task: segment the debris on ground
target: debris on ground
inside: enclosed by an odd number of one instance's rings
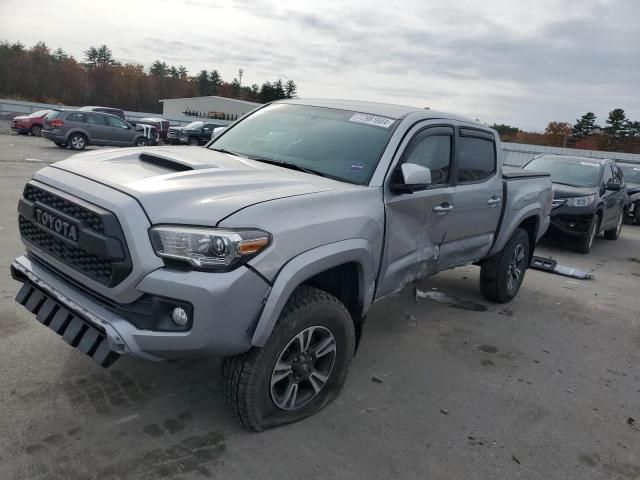
[[[474,311],[479,312],[489,310],[486,306],[481,304],[456,298],[439,291],[424,291],[416,288],[416,301],[421,298],[426,299],[459,309]]]
[[[628,417],[626,423],[634,429],[640,431],[640,425],[639,427],[636,423],[636,419],[632,418],[633,417]]]
[[[514,455],[512,453],[512,457],[511,457],[513,461],[517,463],[519,465],[521,464],[520,460]]]
[[[440,410],[440,414],[441,413],[445,415],[448,415],[449,414],[449,410],[448,409],[444,409],[444,408]]]
[[[375,375],[374,374],[371,378],[371,379],[374,383],[378,383],[380,384],[384,382],[383,379]]]
[[[594,275],[585,271],[563,265],[558,264],[556,260],[549,258],[533,256],[531,263],[531,268],[547,272],[584,280],[589,279],[593,279]]]

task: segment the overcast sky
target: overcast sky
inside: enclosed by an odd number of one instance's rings
[[[490,123],[508,123],[524,129],[542,130],[550,120],[571,121],[588,111],[594,111],[602,124],[608,111],[621,106],[633,120],[640,120],[640,0],[540,0],[525,2],[510,0],[458,0],[454,2],[419,0],[313,1],[283,2],[259,0],[132,0],[84,1],[0,0],[0,39],[20,41],[29,46],[42,39],[52,48],[61,47],[78,58],[90,45],[108,44],[118,60],[148,65],[155,59],[186,66],[192,74],[202,69],[218,69],[225,80],[231,81],[240,67],[244,69],[243,85],[279,78],[296,80],[301,97],[347,98],[424,106],[460,114]]]

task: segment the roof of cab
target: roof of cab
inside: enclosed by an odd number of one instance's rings
[[[362,101],[331,99],[314,99],[298,98],[293,99],[280,100],[274,103],[285,103],[330,108],[353,111],[375,115],[383,116],[388,118],[399,119],[416,112],[424,114],[425,118],[458,120],[489,128],[480,123],[464,117],[456,115],[424,108],[410,106]]]

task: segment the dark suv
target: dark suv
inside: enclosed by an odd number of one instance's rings
[[[49,114],[45,126],[42,131],[42,137],[52,141],[60,148],[70,147],[75,150],[83,150],[87,145],[114,146],[142,146],[155,143],[155,129],[151,126],[148,138],[142,126],[134,127],[117,116],[103,113],[82,111],[83,110],[66,110]]]
[[[617,162],[616,165],[618,165],[622,171],[624,176],[624,180],[627,186],[627,190],[630,197],[629,207],[625,216],[626,222],[640,224],[640,164],[625,163]]]
[[[169,130],[168,141],[173,144],[178,143],[193,145],[203,145],[210,141],[212,137],[214,129],[222,126],[222,125],[209,122],[199,121],[195,121],[183,127],[171,127]]]
[[[619,237],[628,204],[628,197],[622,170],[610,159],[598,159],[582,157],[551,155],[542,155],[535,158],[523,167],[528,170],[547,172],[551,174],[554,192],[553,208],[551,212],[551,223],[548,234],[574,239],[577,251],[588,254],[596,236],[603,230],[605,239],[615,240]]]

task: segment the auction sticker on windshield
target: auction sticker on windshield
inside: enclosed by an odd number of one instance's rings
[[[384,117],[361,113],[355,113],[350,119],[351,122],[361,123],[385,128],[389,128],[394,122],[395,120]]]
[[[586,166],[599,167],[599,165],[598,163],[586,162],[580,162],[582,166],[583,165]]]

